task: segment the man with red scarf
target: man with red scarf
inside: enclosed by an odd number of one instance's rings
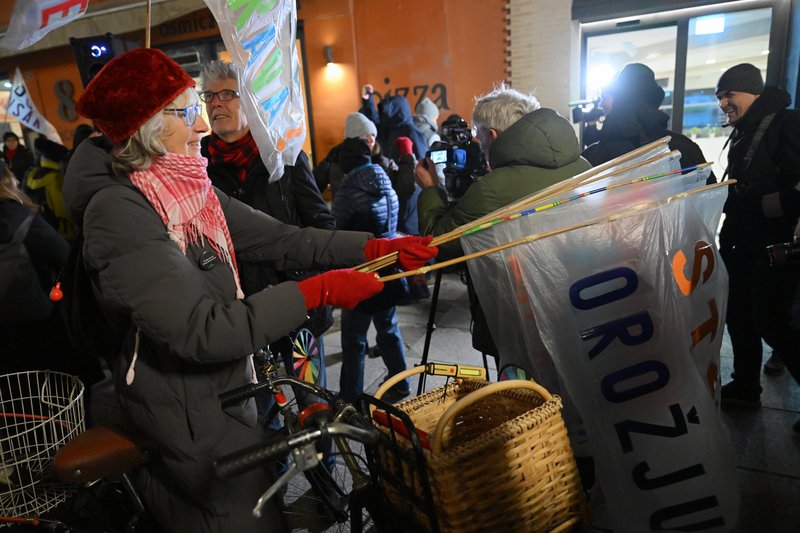
[[[212,134],[201,139],[202,153],[209,161],[208,173],[213,185],[229,195],[277,219],[285,224],[331,230],[336,229],[335,220],[317,187],[306,155],[301,151],[294,166],[285,166],[281,178],[270,183],[270,176],[260,156],[259,150],[251,133],[238,93],[238,71],[234,64],[222,61],[212,61],[204,67],[202,74],[203,91],[199,94],[205,103]],[[308,276],[307,272],[279,272],[266,264],[242,263],[240,273],[243,292],[247,295],[287,280],[297,281]],[[324,306],[309,313],[309,320],[305,325],[318,339],[322,352],[321,335],[333,324],[332,307]]]
[[[209,160],[208,174],[213,184],[227,194],[287,224],[296,226],[335,230],[336,223],[316,184],[306,155],[301,151],[294,165],[284,167],[283,175],[272,183],[249,127],[247,118],[241,105],[238,89],[238,70],[234,64],[222,61],[212,61],[203,68],[201,100],[205,103],[212,134],[201,140],[202,154]],[[248,263],[240,261],[240,275],[243,292],[247,295],[287,280],[297,281],[309,276],[308,272],[280,272],[265,263]],[[326,386],[322,335],[333,323],[332,306],[323,306],[308,312],[309,318],[304,325],[317,339],[320,355],[320,373],[318,384]],[[282,355],[291,354],[291,343],[288,337],[270,346],[271,350]],[[266,416],[272,404],[272,395],[267,394],[257,400],[260,418]],[[274,430],[280,429],[278,421],[261,420]],[[332,456],[328,456],[328,466],[333,467]]]

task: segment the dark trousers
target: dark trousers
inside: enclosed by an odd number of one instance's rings
[[[800,265],[769,266],[766,252],[747,254],[734,249],[721,252],[730,278],[726,321],[733,349],[735,380],[743,385],[760,391],[760,380],[762,357],[762,338],[784,362],[791,375],[800,383],[800,328],[792,319],[792,308],[797,292],[800,279]]]

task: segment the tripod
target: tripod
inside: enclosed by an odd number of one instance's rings
[[[443,269],[438,269],[436,274],[433,292],[431,298],[431,305],[426,329],[426,333],[421,361],[420,365],[427,365],[429,352],[432,335],[437,328],[435,321]],[[417,395],[420,395],[424,391],[427,374],[421,374],[418,386]],[[487,378],[489,377],[487,354],[481,352],[483,363]]]

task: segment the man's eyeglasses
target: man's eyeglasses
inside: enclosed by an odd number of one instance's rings
[[[185,107],[187,108],[163,108],[164,113],[170,112],[175,113],[177,117],[182,118],[187,126],[191,127],[195,124],[197,117],[201,111],[201,104],[195,104]]]
[[[221,101],[229,101],[235,98],[240,98],[238,91],[228,89],[224,89],[216,92],[212,91],[206,91],[199,93],[199,97],[204,103],[211,104],[213,101],[214,97],[216,97]]]

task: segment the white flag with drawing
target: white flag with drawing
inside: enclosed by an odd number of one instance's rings
[[[0,42],[0,47],[13,50],[19,50],[29,47],[44,37],[47,33],[68,23],[84,15],[88,7],[89,0],[16,0],[10,22],[4,38]]]
[[[303,145],[306,136],[303,95],[301,87],[299,59],[295,45],[296,37],[296,4],[294,0],[204,0],[219,25],[220,33],[233,62],[240,66],[242,73],[239,82],[239,91],[251,132],[260,152],[261,157],[270,175],[270,183],[281,178],[284,165],[294,165]]]
[[[60,144],[64,144],[55,128],[44,116],[40,114],[32,100],[20,70],[16,68],[14,77],[12,83],[11,93],[7,108],[8,114],[12,116],[23,125],[39,133],[44,135],[49,139]]]

